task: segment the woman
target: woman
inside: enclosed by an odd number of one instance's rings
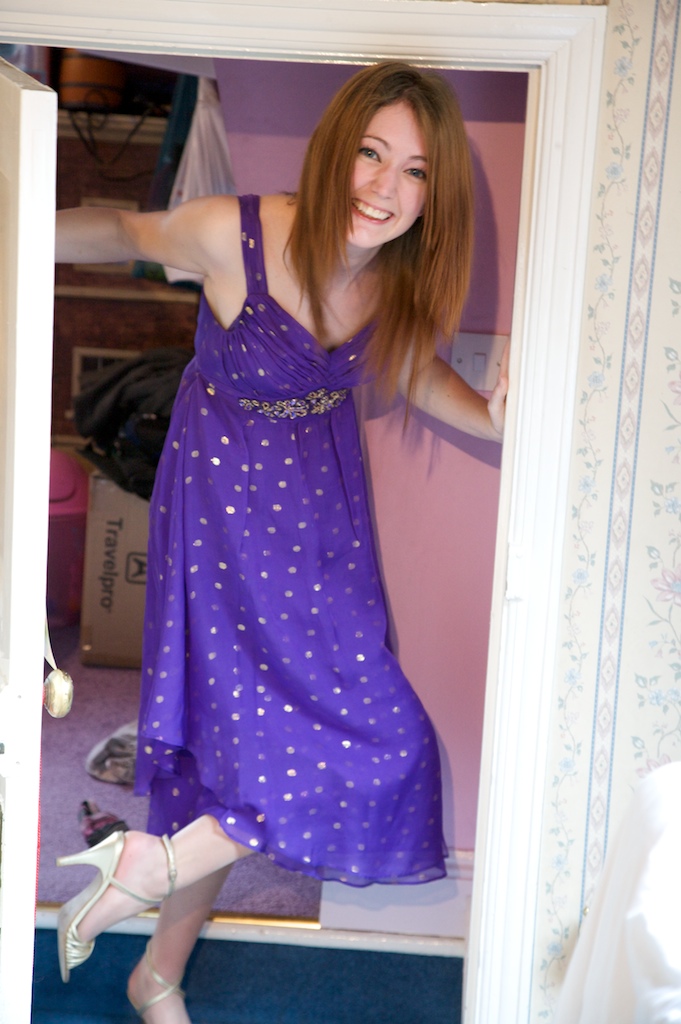
[[[230,865],[257,849],[284,867],[348,884],[424,882],[444,875],[439,762],[434,732],[422,706],[386,645],[386,612],[378,573],[350,388],[372,377],[422,410],[476,436],[501,440],[506,389],[505,366],[489,402],[470,389],[434,352],[439,335],[451,336],[459,318],[468,281],[472,235],[471,163],[458,104],[442,78],[390,61],[361,71],[340,90],[312,135],[297,196],[221,197],[190,202],[168,213],[141,214],[93,209],[66,211],[58,218],[58,260],[80,262],[147,259],[201,274],[205,282],[193,359],[180,387],[152,501],[137,789],[150,794],[150,833],[123,833],[60,863],[93,863],[101,876],[61,910],[59,934],[62,977],[89,956],[96,934],[150,904],[163,901],[155,934],[129,982],[129,998],[148,1024],[189,1021],[179,986],[187,959]]]

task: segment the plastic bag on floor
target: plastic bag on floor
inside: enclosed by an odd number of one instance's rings
[[[132,786],[134,780],[136,755],[137,747],[137,721],[135,720],[121,727],[103,741],[97,744],[88,755],[85,766],[88,773],[101,781]]]

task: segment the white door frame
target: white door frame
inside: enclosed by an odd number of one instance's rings
[[[121,51],[357,63],[392,57],[434,66],[530,71],[529,147],[524,186],[524,214],[518,256],[507,440],[503,457],[480,790],[470,942],[467,951],[466,1024],[528,1019],[543,804],[546,789],[549,710],[557,653],[561,569],[587,243],[606,14],[605,7],[467,3],[438,0],[225,0],[119,0],[114,7],[73,0],[8,0],[0,16],[0,37],[7,41]]]
[[[37,861],[39,781],[45,608],[52,373],[52,302],[56,137],[56,95],[4,62],[0,62],[0,826],[0,1024],[28,1024],[30,1019]]]

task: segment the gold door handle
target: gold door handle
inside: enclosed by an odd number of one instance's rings
[[[70,675],[57,667],[50,641],[48,624],[46,618],[45,625],[45,644],[44,657],[52,669],[44,683],[43,704],[50,715],[55,718],[63,718],[70,712],[73,701],[73,681]]]

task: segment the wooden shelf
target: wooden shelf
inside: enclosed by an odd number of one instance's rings
[[[78,111],[69,111],[60,107],[58,111],[58,138],[63,139],[74,139],[79,137],[74,121],[83,134],[93,136],[98,142],[122,144],[130,137],[130,143],[160,146],[164,136],[167,124],[167,118],[148,116],[131,136],[142,115],[135,115]]]
[[[153,289],[117,288],[103,286],[69,285],[56,285],[54,290],[55,298],[71,298],[96,300],[139,301],[171,303],[184,303],[197,305],[199,301],[199,293],[188,290],[158,287]]]

